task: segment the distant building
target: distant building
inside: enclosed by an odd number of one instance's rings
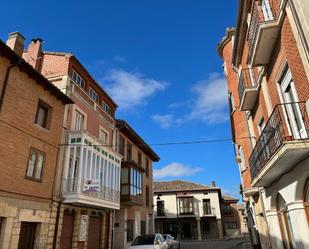
[[[74,102],[36,70],[21,57],[24,47],[24,38],[19,32],[10,33],[7,44],[0,41],[0,170],[0,248],[28,249],[33,248],[51,248],[54,236],[55,217],[57,212],[57,203],[53,198],[53,188],[56,184],[54,177],[58,169],[57,158],[63,131],[63,119],[66,104],[70,104]]]
[[[155,231],[157,232],[170,234],[181,239],[193,239],[197,240],[212,238],[223,238],[224,234],[223,227],[221,209],[221,189],[215,186],[207,187],[207,186],[186,181],[162,181],[158,182],[154,182],[154,198],[155,226]]]
[[[248,230],[246,228],[246,222],[244,218],[244,209],[243,205],[239,204],[237,204],[238,200],[236,198],[224,195],[222,199],[222,217],[224,233],[224,236],[231,237],[244,235],[248,234]]]
[[[152,163],[159,161],[159,157],[133,129],[125,120],[116,120],[117,134],[117,143],[118,151],[123,157],[121,164],[121,197],[120,210],[116,211],[115,222],[115,249],[126,249],[130,245],[134,238],[140,235],[152,233],[154,232],[153,202],[153,191],[152,193],[153,186]]]

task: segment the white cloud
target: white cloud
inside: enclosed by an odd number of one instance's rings
[[[153,170],[154,178],[156,179],[171,178],[180,177],[191,176],[203,170],[199,167],[194,167],[190,166],[175,162],[172,163],[167,165],[159,169],[155,169]]]
[[[228,100],[228,95],[226,81],[225,77],[221,77],[216,73],[210,74],[208,79],[197,82],[191,89],[194,96],[190,99],[182,102],[172,104],[168,107],[175,108],[179,108],[183,107],[185,102],[190,110],[186,113],[179,114],[177,115],[169,113],[160,115],[160,114],[153,115],[152,119],[156,122],[163,128],[167,128],[174,127],[181,124],[194,120],[200,120],[209,124],[225,122],[229,118],[227,110]]]
[[[163,115],[154,115],[150,117],[156,122],[163,128],[168,128],[172,127],[177,126],[183,123],[183,119],[181,118],[177,118],[172,114],[167,114]]]
[[[224,195],[230,196],[234,197],[239,198],[240,192],[240,190],[239,185],[237,185],[231,188],[232,189],[228,189],[222,188],[221,190]]]
[[[147,99],[159,91],[163,91],[166,87],[168,82],[160,81],[151,78],[147,78],[143,75],[139,73],[134,73],[128,72],[124,70],[118,69],[114,69],[109,72],[104,78],[106,85],[107,92],[109,93],[119,106],[119,108],[125,110],[132,109],[137,106],[147,103]]]
[[[196,83],[192,90],[196,97],[191,113],[188,116],[189,119],[197,119],[205,121],[208,123],[218,123],[226,121],[228,118],[227,111],[226,113],[228,100],[227,95],[227,86],[225,77],[219,77],[217,73],[213,73],[207,80],[200,81]]]

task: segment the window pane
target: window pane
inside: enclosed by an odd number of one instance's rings
[[[43,154],[39,154],[38,152],[38,158],[36,167],[35,178],[37,179],[41,179],[41,174],[43,166],[44,160],[44,156]]]
[[[34,169],[35,162],[36,156],[36,152],[32,150],[30,156],[28,166],[27,172],[27,176],[32,177],[34,172],[33,173]]]
[[[37,115],[36,124],[37,124],[45,128],[46,128],[47,111],[48,110],[40,105],[38,106]]]

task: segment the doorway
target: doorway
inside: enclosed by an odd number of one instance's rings
[[[101,230],[102,220],[101,216],[90,216],[88,230],[87,249],[100,249],[101,247]]]
[[[188,222],[187,222],[183,223],[184,238],[190,238],[192,237],[191,230],[191,224]]]
[[[63,216],[63,222],[61,234],[60,243],[60,249],[71,249],[73,232],[74,222],[74,214],[71,212],[65,212]]]
[[[35,238],[37,227],[37,223],[29,222],[21,222],[20,237],[19,235],[18,249],[33,249],[35,245]]]

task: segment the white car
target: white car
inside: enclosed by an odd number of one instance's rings
[[[163,234],[163,239],[167,242],[168,246],[168,249],[180,249],[180,242],[174,239],[174,237],[169,234]]]
[[[129,248],[130,249],[169,249],[167,242],[165,241],[164,240],[161,234],[153,234],[149,235],[143,235],[136,237]]]

